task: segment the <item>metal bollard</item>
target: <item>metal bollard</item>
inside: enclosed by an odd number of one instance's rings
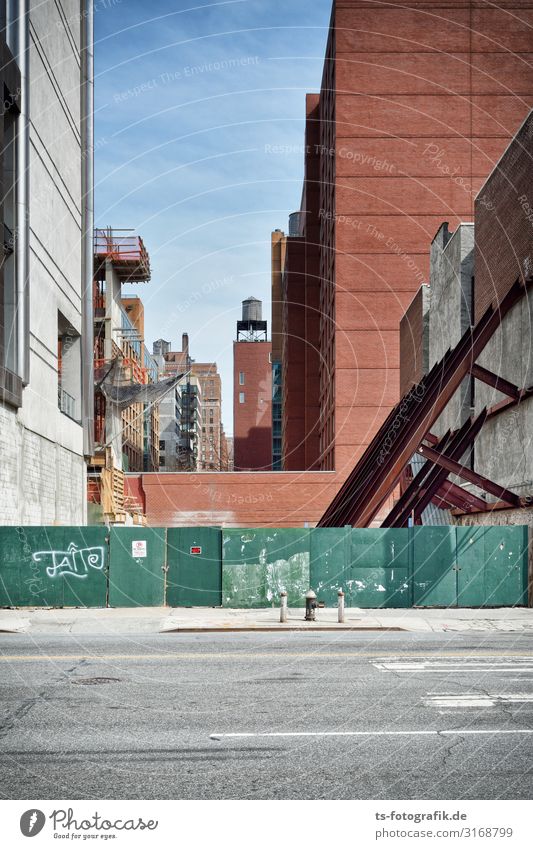
[[[287,592],[283,590],[280,594],[280,623],[284,623],[288,620],[287,597]]]
[[[342,589],[338,589],[338,623],[345,623],[345,595]]]
[[[316,595],[314,591],[310,589],[305,596],[306,607],[305,618],[306,621],[316,621],[316,610],[317,606]]]

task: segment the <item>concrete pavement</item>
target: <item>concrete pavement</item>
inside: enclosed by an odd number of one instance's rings
[[[304,609],[289,609],[288,622],[284,624],[279,623],[279,608],[243,610],[215,608],[149,608],[59,609],[30,608],[9,610],[0,610],[0,632],[57,635],[61,634],[96,635],[144,634],[223,631],[356,631],[389,629],[423,633],[455,631],[468,632],[488,632],[533,633],[533,608],[468,609],[464,608],[429,609],[369,609],[347,608],[344,625],[337,623],[337,610],[333,608],[318,609],[315,623],[304,622]]]

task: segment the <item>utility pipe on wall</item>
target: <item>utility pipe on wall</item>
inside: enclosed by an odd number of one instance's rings
[[[93,243],[94,221],[94,15],[92,0],[80,0],[81,40],[81,116],[80,124],[81,138],[81,162],[82,166],[81,183],[82,220],[81,225],[82,247],[81,270],[82,296],[82,419],[84,431],[84,455],[90,456],[94,449],[94,351],[93,284],[94,250]]]

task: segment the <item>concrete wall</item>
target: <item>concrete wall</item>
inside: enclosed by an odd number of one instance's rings
[[[477,440],[475,450],[475,470],[509,488],[522,496],[533,495],[533,399],[529,398],[487,422]],[[533,362],[531,329],[533,318],[533,303],[531,298],[524,298],[512,308],[478,360],[480,364],[521,387],[533,385]],[[494,405],[506,397],[494,389],[476,380],[476,411]]]
[[[533,136],[533,112],[524,123],[476,199],[476,258],[475,307],[477,320],[492,301],[501,299],[515,280],[533,274],[533,162],[531,155]],[[533,495],[533,399],[529,398],[487,422],[476,442],[475,470],[486,475],[523,496]],[[532,341],[533,301],[531,293],[515,305],[505,318],[477,362],[521,388],[533,385],[533,350]],[[499,403],[505,396],[476,380],[476,410]]]
[[[420,288],[400,321],[400,394],[402,398],[412,387],[418,383],[429,368],[429,314],[431,290],[429,286],[424,283]]]
[[[31,0],[30,7],[30,296],[30,380],[23,392],[22,407],[18,410],[0,403],[0,519],[2,524],[78,524],[86,522],[85,471],[82,427],[58,410],[58,310],[77,334],[81,333],[81,177],[80,116],[80,7],[76,0],[62,0],[62,10],[51,0]]]
[[[472,278],[474,271],[474,224],[462,224],[452,233],[448,230],[448,226],[445,222],[439,229],[431,244],[430,259],[430,276],[431,302],[429,312],[429,368],[433,367],[445,354],[448,350],[456,346],[471,323],[472,305]],[[465,379],[432,429],[438,435],[459,428],[470,415],[470,377]]]

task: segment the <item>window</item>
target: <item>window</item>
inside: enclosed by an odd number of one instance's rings
[[[18,112],[16,91],[20,91],[20,79],[15,63],[10,62],[2,75],[3,105],[1,120],[3,124],[3,141],[0,156],[0,180],[3,186],[0,208],[2,235],[0,254],[0,393],[3,400],[18,407],[22,402],[22,381],[19,375],[21,364],[17,355],[18,347],[18,315],[20,307],[16,284],[16,236],[17,232],[16,189],[17,167],[15,138]],[[10,91],[8,80],[12,85],[18,81],[18,87]],[[25,226],[23,221],[18,227]]]
[[[58,312],[58,359],[57,363],[58,377],[58,405],[61,412],[78,423],[81,417],[81,338],[79,334],[62,313]]]
[[[243,404],[244,402],[245,404],[245,394],[244,392],[240,392],[239,395],[239,403]]]
[[[245,383],[245,373],[243,372],[239,372],[239,385],[244,385]]]
[[[165,440],[159,440],[159,450],[161,451],[165,451]]]

